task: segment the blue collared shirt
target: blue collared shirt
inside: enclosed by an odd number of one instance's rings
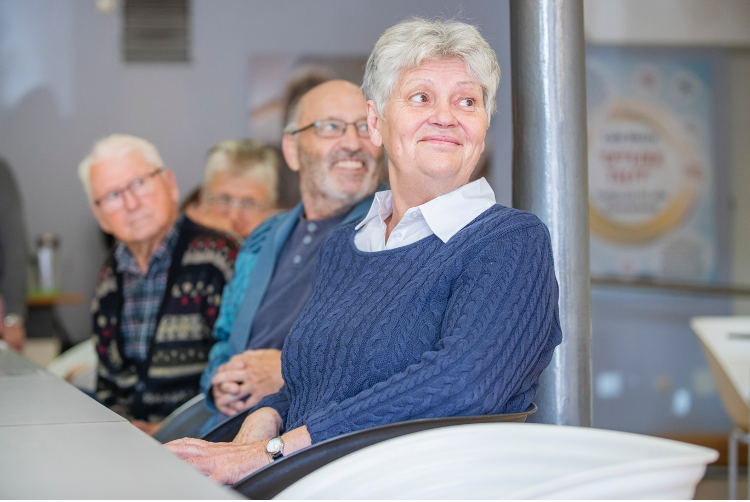
[[[262,302],[255,317],[246,349],[264,349],[271,348],[281,350],[288,333],[312,294],[318,255],[320,246],[327,237],[330,230],[343,221],[348,214],[344,213],[324,220],[310,220],[300,217],[292,233],[287,240],[279,257],[274,273]]]

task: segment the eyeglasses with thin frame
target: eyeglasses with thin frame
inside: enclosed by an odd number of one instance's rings
[[[133,179],[124,187],[107,192],[101,197],[94,200],[94,203],[104,211],[110,213],[115,212],[122,208],[124,204],[124,193],[128,191],[134,196],[138,197],[139,199],[149,195],[153,192],[154,184],[154,177],[163,172],[166,169],[162,167],[156,169],[147,175]]]
[[[347,122],[339,120],[324,120],[315,122],[299,129],[288,133],[293,135],[304,131],[314,127],[317,136],[325,138],[331,138],[340,137],[344,135],[348,126],[353,125],[359,137],[369,139],[368,125],[366,118],[355,122]]]
[[[210,195],[206,197],[206,202],[214,207],[219,213],[228,213],[232,207],[236,207],[240,212],[247,212],[260,211],[268,207],[268,203],[259,201],[251,197],[239,198],[234,198],[224,194],[220,194],[218,195]]]

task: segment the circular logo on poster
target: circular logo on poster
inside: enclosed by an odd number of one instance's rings
[[[678,226],[691,211],[697,198],[704,170],[689,135],[680,121],[668,111],[652,103],[634,100],[620,100],[606,105],[589,119],[589,182],[591,231],[602,239],[619,244],[641,244],[654,240]]]

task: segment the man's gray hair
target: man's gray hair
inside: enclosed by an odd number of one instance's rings
[[[100,162],[107,160],[121,158],[134,151],[140,152],[148,163],[153,165],[156,168],[164,167],[164,163],[155,146],[151,143],[141,138],[133,136],[120,134],[113,134],[96,142],[91,152],[78,166],[78,174],[88,198],[89,202],[93,202],[93,197],[90,179],[90,172],[91,166]]]
[[[279,156],[273,147],[258,141],[246,139],[236,139],[223,141],[214,146],[209,150],[204,175],[204,189],[207,190],[212,178],[217,172],[228,171],[234,174],[251,177],[264,185],[268,191],[269,197],[269,202],[276,202],[278,196]]]
[[[458,58],[465,63],[467,71],[483,89],[483,97],[489,126],[490,119],[496,110],[496,94],[500,79],[500,70],[495,52],[480,34],[476,27],[462,22],[450,20],[428,20],[416,17],[404,21],[386,30],[381,36],[367,61],[362,89],[366,99],[374,101],[378,113],[383,117],[383,110],[400,76],[404,70],[418,67],[422,61],[433,59],[442,60]]]

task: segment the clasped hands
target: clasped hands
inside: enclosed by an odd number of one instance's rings
[[[212,381],[212,391],[215,405],[222,413],[231,416],[257,404],[264,396],[278,392],[284,384],[281,374],[281,351],[274,349],[263,349],[261,350],[249,350],[234,356],[226,363],[220,366]]]

